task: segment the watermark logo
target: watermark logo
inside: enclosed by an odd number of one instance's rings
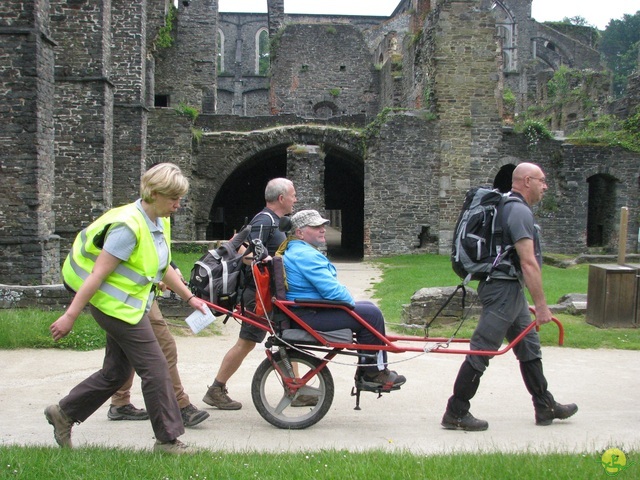
[[[628,463],[625,453],[619,449],[615,448],[612,448],[605,451],[602,455],[601,460],[601,464],[608,476],[615,476],[630,467],[634,463]]]

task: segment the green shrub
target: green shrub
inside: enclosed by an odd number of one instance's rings
[[[186,104],[182,102],[175,109],[176,112],[187,117],[191,118],[193,124],[197,119],[200,113],[197,108]]]
[[[509,88],[505,88],[503,92],[503,100],[505,107],[512,109],[514,108],[516,103],[516,99],[515,95],[511,89]]]
[[[622,148],[636,152],[640,152],[640,112],[623,121],[612,115],[602,115],[595,120],[587,124],[586,127],[573,133],[569,138],[572,143],[579,144],[584,144],[597,145]]]
[[[553,137],[551,133],[542,121],[528,119],[521,123],[517,123],[515,127],[515,132],[524,134],[530,147],[534,147],[543,139],[550,139]]]

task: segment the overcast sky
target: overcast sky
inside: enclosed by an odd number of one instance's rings
[[[532,7],[532,17],[539,22],[548,21],[559,21],[566,17],[582,16],[591,24],[602,30],[606,27],[610,19],[621,19],[624,14],[635,14],[640,8],[640,0],[608,0],[604,1],[588,0],[533,0]],[[400,0],[285,0],[285,12],[290,13],[316,13],[329,14],[389,16],[398,4]],[[266,12],[267,0],[219,0],[219,10],[223,12]]]

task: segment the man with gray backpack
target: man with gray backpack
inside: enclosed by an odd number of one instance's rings
[[[552,321],[552,314],[547,304],[543,290],[541,273],[542,257],[538,227],[535,223],[531,206],[541,201],[547,188],[546,178],[541,168],[533,163],[521,163],[513,170],[511,195],[520,201],[502,202],[500,214],[495,214],[500,225],[494,225],[491,231],[501,230],[500,244],[491,246],[492,266],[483,274],[475,272],[471,277],[479,280],[478,295],[482,303],[482,312],[477,326],[471,338],[470,346],[471,350],[497,351],[505,338],[512,341],[532,322],[524,290],[525,285],[534,301],[536,324],[541,325]],[[550,425],[554,419],[566,419],[575,414],[579,408],[574,404],[558,404],[548,389],[542,367],[540,341],[537,333],[533,328],[514,348],[525,385],[532,397],[536,425]],[[445,429],[472,431],[482,431],[488,429],[488,422],[474,417],[470,412],[470,401],[476,394],[481,377],[488,366],[491,357],[478,355],[467,355],[459,371],[441,423]],[[492,244],[491,240],[485,238],[483,243]],[[455,254],[451,261],[456,266]]]
[[[273,255],[279,246],[285,238],[285,234],[278,230],[280,218],[292,213],[294,205],[297,200],[294,186],[292,182],[285,178],[276,178],[269,181],[265,189],[266,207],[254,216],[250,223],[251,227],[250,239],[260,239],[269,255]],[[236,343],[225,355],[213,382],[202,399],[204,403],[222,410],[237,410],[242,408],[242,404],[229,397],[226,383],[238,369],[248,354],[255,348],[256,344],[262,342],[266,335],[265,331],[251,325],[243,323]],[[253,311],[255,307],[255,287],[248,282],[243,293],[244,307]]]

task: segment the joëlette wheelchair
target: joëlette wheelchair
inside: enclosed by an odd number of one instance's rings
[[[470,343],[469,339],[381,334],[375,330],[346,303],[324,300],[285,300],[285,283],[282,257],[274,257],[269,263],[253,263],[254,278],[264,277],[267,268],[268,286],[262,295],[258,294],[256,313],[243,309],[241,305],[236,305],[232,311],[204,300],[216,315],[226,315],[225,323],[229,317],[251,324],[268,332],[265,347],[266,358],[255,371],[251,385],[252,400],[259,414],[270,424],[283,429],[304,429],[320,421],[330,409],[334,396],[334,382],[328,364],[338,356],[357,358],[366,354],[376,358],[378,352],[383,350],[389,353],[403,353],[407,352],[449,354],[469,354],[491,356],[502,355],[512,349],[536,325],[533,321],[518,337],[498,351],[490,351],[449,348],[452,343]],[[371,345],[356,343],[351,329],[317,332],[296,314],[296,309],[302,307],[320,309],[328,308],[344,310],[367,328],[381,341],[382,345]],[[360,369],[356,369],[355,384],[351,393],[356,399],[356,410],[360,410],[359,403],[361,391],[371,391],[380,395],[399,388],[390,386],[377,386],[373,389],[362,380]],[[292,407],[292,401],[301,395],[317,396],[317,404],[309,407]],[[564,331],[562,324],[554,318],[559,330],[559,346],[564,343]]]

